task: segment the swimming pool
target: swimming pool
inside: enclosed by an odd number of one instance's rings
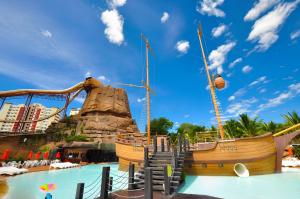
[[[110,166],[110,172],[115,174],[119,173],[123,173],[118,171],[118,164],[98,164],[96,165],[90,165],[79,168],[66,169],[60,170],[54,170],[38,172],[30,173],[12,177],[9,177],[7,181],[9,188],[7,195],[3,198],[8,199],[17,199],[21,198],[28,199],[41,199],[45,197],[45,194],[39,190],[39,187],[44,184],[52,183],[56,184],[56,190],[52,192],[53,199],[64,199],[75,198],[76,188],[78,182],[82,182],[88,184],[92,182],[101,174],[103,166]]]
[[[228,199],[300,199],[300,169],[283,168],[283,173],[277,174],[263,175],[255,176],[251,176],[247,178],[241,178],[233,176],[187,176],[186,181],[184,185],[180,190],[181,193],[186,193],[208,195]]]
[[[300,199],[300,169],[293,169],[285,168],[281,174],[275,174],[255,176],[251,176],[247,178],[241,178],[233,176],[187,176],[185,184],[180,190],[181,193],[187,193],[207,195],[228,199]],[[29,199],[40,199],[44,197],[44,193],[39,190],[39,186],[48,183],[55,183],[57,186],[56,190],[52,193],[54,199],[67,199],[75,197],[76,187],[78,182],[85,182],[87,185],[94,181],[101,173],[103,166],[111,166],[111,173],[122,175],[122,174],[126,174],[118,171],[118,164],[105,164],[101,165],[90,165],[79,168],[66,169],[62,170],[53,170],[40,172],[30,173],[8,178],[8,183],[9,189],[5,199],[16,199],[20,198]]]

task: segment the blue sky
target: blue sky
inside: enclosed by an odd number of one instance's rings
[[[151,86],[157,95],[152,97],[152,117],[165,116],[178,124],[184,122],[206,125],[216,124],[207,86],[207,79],[205,75],[197,35],[197,25],[201,20],[206,46],[205,48],[211,70],[215,74],[220,72],[227,82],[227,87],[217,93],[223,119],[233,118],[242,113],[247,113],[252,116],[257,116],[267,121],[282,121],[282,114],[295,110],[300,112],[300,63],[299,59],[300,45],[300,1],[266,0],[247,1],[211,0],[184,1],[178,0],[151,1],[141,0],[106,0],[64,1],[53,0],[49,1],[2,1],[0,8],[0,89],[5,90],[21,88],[33,88],[56,89],[66,88],[84,80],[86,75],[91,75],[115,87],[117,82],[139,84],[145,75],[145,50],[140,38],[141,32],[149,38],[153,51],[150,61]],[[146,118],[145,111],[144,90],[135,88],[124,87],[128,94],[132,113],[143,131]],[[70,106],[81,107],[80,98]]]

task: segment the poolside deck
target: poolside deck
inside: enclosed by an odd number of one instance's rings
[[[175,195],[169,196],[165,196],[164,193],[156,191],[153,194],[153,199],[221,199],[219,198],[210,196],[202,195],[190,194],[176,193]],[[134,199],[140,198],[144,198],[144,191],[132,191],[122,190],[124,191],[120,191],[114,192],[112,195],[111,193],[109,199],[113,199],[136,198]]]

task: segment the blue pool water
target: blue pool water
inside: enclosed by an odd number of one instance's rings
[[[188,193],[206,195],[229,199],[300,199],[300,169],[284,169],[282,174],[276,174],[253,176],[246,178],[241,178],[233,176],[229,177],[211,176],[187,176],[185,184],[180,190],[181,193]],[[120,176],[127,175],[127,173],[119,172],[118,169],[118,164],[112,164],[108,165],[90,165],[79,168],[75,168],[62,170],[55,170],[31,173],[30,173],[8,178],[9,191],[5,198],[8,199],[17,199],[21,198],[28,199],[44,199],[44,193],[39,190],[39,186],[48,183],[54,183],[58,186],[53,193],[53,199],[71,199],[75,197],[76,187],[78,182],[82,182],[89,184],[95,180],[101,173],[103,166],[111,166],[111,174],[116,174]],[[124,183],[128,180],[124,178]],[[114,182],[114,187],[118,184]]]
[[[82,182],[88,184],[92,182],[101,174],[103,166],[110,166],[111,173],[122,175],[122,172],[118,172],[118,164],[101,165],[97,164],[98,165],[92,165],[84,166],[80,168],[76,168],[60,170],[54,170],[24,174],[13,177],[9,177],[7,181],[9,188],[8,193],[5,197],[5,199],[44,199],[45,195],[42,191],[39,190],[39,187],[44,184],[52,183],[56,184],[57,187],[55,191],[51,192],[53,196],[53,199],[71,199],[75,198],[76,188],[78,182]]]
[[[277,174],[263,175],[255,176],[251,176],[247,178],[241,178],[233,176],[224,177],[214,176],[188,176],[186,179],[185,185],[181,188],[180,192],[183,193],[200,194],[213,196],[228,199],[300,199],[300,169],[296,169],[284,168],[283,173]]]

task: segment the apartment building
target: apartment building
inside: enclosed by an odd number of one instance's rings
[[[24,104],[16,105],[9,103],[5,103],[2,108],[0,112],[0,121],[18,121],[20,120],[33,121],[28,123],[13,122],[15,123],[4,122],[0,122],[0,132],[28,132],[45,131],[51,123],[56,123],[60,120],[60,115],[55,113],[60,109],[53,107],[49,108],[44,106],[41,104],[35,103],[30,105],[27,111]],[[27,113],[25,117],[26,111]],[[54,114],[56,115],[52,116]]]

